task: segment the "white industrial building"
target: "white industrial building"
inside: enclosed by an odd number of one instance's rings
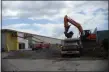
[[[61,44],[61,39],[58,39],[49,37],[37,35],[36,35],[32,37],[32,39],[37,41],[41,41],[52,44]]]
[[[18,34],[18,38],[19,46],[20,49],[28,49],[29,48],[28,41],[27,39],[24,39],[24,35],[25,33],[20,32],[16,33]]]
[[[1,32],[1,37],[2,41],[1,39],[2,47],[1,45],[2,50],[9,51],[17,50],[22,49],[28,49],[29,47],[28,48],[29,44],[28,46],[28,40],[26,39],[24,39],[24,34],[26,33],[19,32],[14,30],[6,29],[2,29]]]
[[[2,35],[2,48],[4,48],[8,46],[8,50],[10,47],[10,50],[16,50],[23,49],[27,49],[25,50],[31,49],[31,45],[34,44],[38,43],[36,42],[41,42],[53,44],[61,44],[61,41],[63,40],[54,38],[42,36],[34,34],[27,33],[23,32],[15,31],[16,30],[3,29],[2,32],[3,30]],[[17,36],[14,36],[13,38],[12,34],[17,34]],[[12,48],[14,49],[11,49]]]
[[[44,36],[32,34],[31,33],[32,37],[28,37],[29,45],[30,49],[33,44],[37,44],[39,42],[50,43],[52,45],[57,44],[61,44],[61,41],[63,40],[54,38]]]
[[[63,40],[59,39],[53,38],[39,35],[27,33],[22,32],[18,32],[18,37],[19,35],[18,39],[19,43],[25,43],[25,49],[27,49],[31,48],[31,45],[36,44],[39,42],[49,43],[53,45],[54,44],[61,44],[61,41]],[[24,35],[25,33],[27,37],[25,38],[27,39],[22,38]]]

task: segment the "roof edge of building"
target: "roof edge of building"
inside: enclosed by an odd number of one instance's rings
[[[24,32],[19,31],[10,29],[1,29],[1,31],[10,31],[23,33],[30,34],[35,36],[39,36],[49,38],[60,40],[64,40],[62,39],[55,38],[44,36],[35,34]]]

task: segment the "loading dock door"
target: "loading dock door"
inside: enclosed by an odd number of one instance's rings
[[[19,43],[19,49],[25,49],[25,43]]]

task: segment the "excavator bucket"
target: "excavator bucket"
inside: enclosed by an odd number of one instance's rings
[[[67,38],[72,38],[72,37],[74,33],[71,31],[69,33],[65,32],[64,33]]]

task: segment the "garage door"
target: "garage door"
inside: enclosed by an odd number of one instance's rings
[[[19,43],[19,49],[25,49],[25,43]]]

